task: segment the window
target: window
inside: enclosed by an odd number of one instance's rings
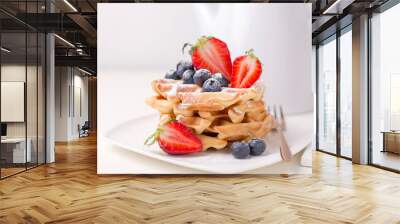
[[[372,63],[371,78],[370,119],[371,123],[370,128],[370,136],[372,143],[372,147],[370,150],[370,160],[372,164],[396,170],[400,170],[400,79],[400,65],[399,61],[400,43],[400,33],[398,27],[400,23],[400,5],[397,5],[381,13],[373,15],[371,19],[371,53]]]
[[[390,106],[390,130],[396,131],[400,130],[400,73],[396,74],[390,74]]]
[[[318,149],[321,150],[332,153],[336,153],[336,40],[334,36],[331,40],[319,45],[318,52],[318,109]]]
[[[340,37],[340,123],[340,154],[345,157],[352,158],[352,38],[351,25],[347,30],[343,31],[343,33]]]
[[[317,107],[318,121],[317,145],[318,150],[330,153],[350,159],[352,156],[352,26],[349,25],[333,36],[319,44],[317,57],[318,77]]]

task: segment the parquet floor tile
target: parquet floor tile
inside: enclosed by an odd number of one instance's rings
[[[132,223],[166,223],[170,224],[187,223],[334,223],[400,223],[400,175],[371,167],[352,164],[351,162],[318,152],[313,153],[313,174],[309,176],[295,175],[291,176],[221,175],[212,176],[208,175],[162,175],[158,176],[142,175],[96,175],[96,139],[94,136],[67,143],[56,144],[56,163],[42,166],[0,181],[0,223]]]

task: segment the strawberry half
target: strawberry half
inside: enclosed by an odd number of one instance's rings
[[[231,87],[236,88],[248,88],[252,86],[259,78],[262,72],[262,67],[260,62],[258,58],[254,55],[253,50],[246,51],[246,55],[240,56],[235,59],[233,63],[233,72],[231,82]]]
[[[229,50],[226,43],[214,37],[208,37],[204,36],[199,38],[195,45],[193,45],[189,51],[192,57],[192,63],[196,69],[205,69],[209,70],[213,74],[218,73],[222,73],[229,81],[232,73],[232,64]],[[189,45],[191,44],[185,44],[183,48]]]
[[[183,124],[177,121],[173,120],[166,123],[157,129],[155,133],[148,138],[145,142],[146,145],[150,145],[157,141],[159,145],[162,150],[169,154],[178,155],[189,154],[203,151],[202,150],[202,143],[200,139],[187,127]]]

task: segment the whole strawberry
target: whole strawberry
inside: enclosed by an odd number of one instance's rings
[[[233,70],[231,82],[231,87],[236,88],[248,88],[252,86],[259,78],[262,72],[262,68],[261,63],[258,58],[254,53],[253,50],[248,50],[245,55],[237,57],[234,61],[233,64]]]
[[[164,124],[156,130],[156,132],[149,137],[145,142],[146,145],[150,145],[157,141],[159,145],[162,150],[169,154],[175,155],[179,155],[195,153],[202,151],[202,143],[200,139],[187,127],[183,124],[177,121],[173,120]]]
[[[197,40],[197,41],[194,45],[186,44],[184,45],[184,49],[187,45],[191,46],[190,53],[192,57],[192,61],[193,65],[196,69],[207,69],[213,74],[217,73],[221,73],[229,80],[231,79],[232,69],[232,65],[230,53],[228,47],[226,43],[214,37],[203,36]]]

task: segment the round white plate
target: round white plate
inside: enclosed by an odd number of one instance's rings
[[[265,138],[267,145],[267,150],[261,156],[253,156],[246,159],[235,159],[231,154],[229,150],[223,150],[217,151],[211,150],[197,154],[185,155],[170,155],[161,150],[157,143],[151,146],[145,146],[144,142],[147,137],[154,132],[159,120],[159,114],[153,114],[136,118],[119,125],[104,136],[115,145],[120,147],[148,157],[180,166],[207,172],[212,173],[231,174],[244,172],[275,164],[282,161],[279,150],[279,145],[276,137],[276,133],[272,132]],[[308,146],[312,142],[313,130],[313,113],[306,113],[304,114],[291,115],[285,117],[286,125],[286,129],[285,134],[291,151],[294,155],[298,153]]]

